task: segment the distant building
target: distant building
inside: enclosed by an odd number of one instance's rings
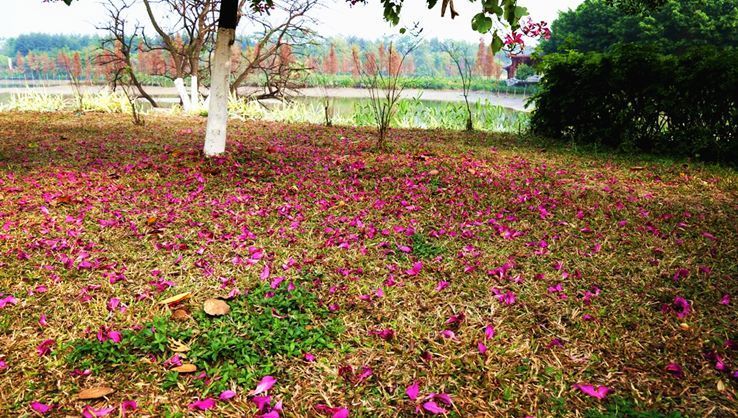
[[[523,64],[532,65],[532,59],[530,55],[520,54],[522,55],[513,55],[509,56],[510,60],[511,60],[511,64],[505,67],[507,74],[507,79],[511,79],[515,78],[516,72],[519,65]]]

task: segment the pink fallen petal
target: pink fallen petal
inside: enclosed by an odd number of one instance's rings
[[[675,363],[669,363],[665,368],[667,372],[668,372],[673,376],[678,379],[680,379],[684,377],[684,375],[683,370],[681,366]]]
[[[6,362],[4,360],[0,360],[0,370],[3,370],[7,368],[8,367]]]
[[[270,269],[268,265],[265,265],[260,275],[260,279],[263,281],[265,281],[269,278],[270,274]]]
[[[599,386],[595,388],[593,385],[579,384],[575,384],[573,387],[578,389],[584,393],[590,396],[594,397],[598,399],[604,399],[612,390],[605,386]]]
[[[90,418],[103,417],[108,415],[117,408],[113,407],[107,407],[96,409],[86,404],[82,412],[82,416],[85,418]]]
[[[112,341],[116,343],[120,343],[122,340],[122,336],[120,332],[116,331],[110,331],[108,334],[108,336]]]
[[[484,330],[485,336],[486,339],[490,339],[494,337],[496,333],[494,326],[488,324],[485,328]]]
[[[416,382],[411,385],[407,387],[405,392],[409,399],[413,400],[414,402],[417,398],[419,393],[419,384]]]
[[[219,399],[223,401],[226,401],[235,397],[238,394],[234,391],[230,390],[226,390],[222,392],[221,392],[219,396]]]
[[[450,339],[455,339],[456,337],[455,333],[451,330],[444,330],[440,332],[440,333],[442,337]]]
[[[268,408],[270,404],[271,400],[270,396],[256,396],[251,399],[251,400],[256,406],[259,411],[266,411]]]
[[[120,409],[122,417],[123,416],[125,416],[127,412],[136,410],[138,406],[136,401],[134,400],[126,400],[121,403]]]
[[[31,409],[38,413],[42,415],[46,415],[47,414],[52,410],[52,406],[35,401],[30,404]]]
[[[444,414],[448,411],[447,410],[441,407],[434,401],[428,401],[422,404],[423,408],[424,409],[432,414]]]
[[[337,408],[337,409],[331,416],[331,418],[348,418],[349,416],[349,410],[346,408]]]
[[[264,376],[258,384],[254,390],[249,393],[249,395],[257,395],[265,392],[272,388],[277,381],[274,377],[270,376]]]
[[[482,342],[478,342],[477,347],[480,354],[485,354],[487,351],[487,346],[483,343]]]
[[[45,340],[37,346],[37,352],[39,356],[45,356],[51,353],[52,349],[52,348],[55,344],[55,340],[51,339],[46,339],[48,340]]]
[[[313,362],[317,359],[316,358],[313,354],[309,353],[305,353],[304,356],[304,360],[308,362]]]
[[[279,412],[275,410],[273,410],[271,411],[261,415],[258,415],[259,418],[280,418]]]
[[[8,305],[13,305],[17,304],[17,300],[14,296],[10,295],[0,298],[0,309],[1,309]]]
[[[206,398],[204,399],[198,400],[189,404],[188,408],[191,410],[200,410],[202,411],[210,409],[214,407],[216,403],[215,399],[210,398]]]

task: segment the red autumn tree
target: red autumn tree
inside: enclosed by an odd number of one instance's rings
[[[478,75],[485,75],[485,67],[487,60],[488,53],[488,49],[483,38],[480,38],[477,52],[476,56],[476,60],[475,64],[474,73]]]
[[[331,44],[328,56],[326,58],[324,64],[324,69],[326,73],[334,75],[338,72],[338,62],[334,45]]]
[[[351,72],[353,77],[356,78],[360,76],[361,70],[361,64],[359,47],[357,45],[353,45],[351,50],[352,54]]]
[[[378,70],[377,59],[375,54],[370,51],[365,54],[365,60],[364,69],[367,74],[372,75],[376,74]]]
[[[25,64],[24,59],[22,54],[21,54],[19,50],[16,55],[15,63],[16,67],[16,71],[20,73],[24,73],[25,71]]]
[[[75,52],[73,56],[73,57],[70,70],[73,77],[79,79],[81,75],[82,71],[82,70],[81,60],[79,52]]]
[[[388,57],[388,61],[387,70],[388,74],[393,77],[399,75],[401,71],[401,63],[402,65],[400,53],[395,49],[393,45],[390,45]]]

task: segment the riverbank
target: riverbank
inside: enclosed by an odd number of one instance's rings
[[[525,105],[530,96],[520,95],[499,94],[495,92],[474,91],[469,94],[470,101],[475,103],[487,100],[491,104],[518,111],[529,111],[533,109]],[[72,84],[55,82],[48,84],[32,84],[0,87],[0,102],[6,97],[19,92],[70,95],[75,94]],[[337,98],[349,98],[360,99],[369,97],[368,90],[357,88],[305,88],[296,90],[299,96],[318,98],[326,96]],[[451,102],[463,102],[463,96],[461,90],[439,90],[417,89],[407,89],[402,92],[402,98],[420,98],[426,101]],[[146,91],[156,99],[166,103],[174,101],[179,102],[175,87],[146,86]],[[101,85],[82,85],[82,93],[97,93],[106,87]]]

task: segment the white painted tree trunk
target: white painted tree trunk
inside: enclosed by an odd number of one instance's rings
[[[198,81],[197,76],[193,75],[192,77],[191,75],[191,93],[190,91],[191,97],[191,105],[194,110],[199,110],[200,107],[198,89]]]
[[[174,81],[175,86],[178,93],[183,104],[183,108],[185,112],[189,112],[191,109],[191,103],[184,84],[184,80],[178,77]]]
[[[208,157],[222,154],[225,150],[227,125],[229,89],[230,61],[231,53],[230,48],[235,35],[235,29],[222,28],[218,29],[211,73],[211,84],[209,98],[208,114],[204,153]]]

